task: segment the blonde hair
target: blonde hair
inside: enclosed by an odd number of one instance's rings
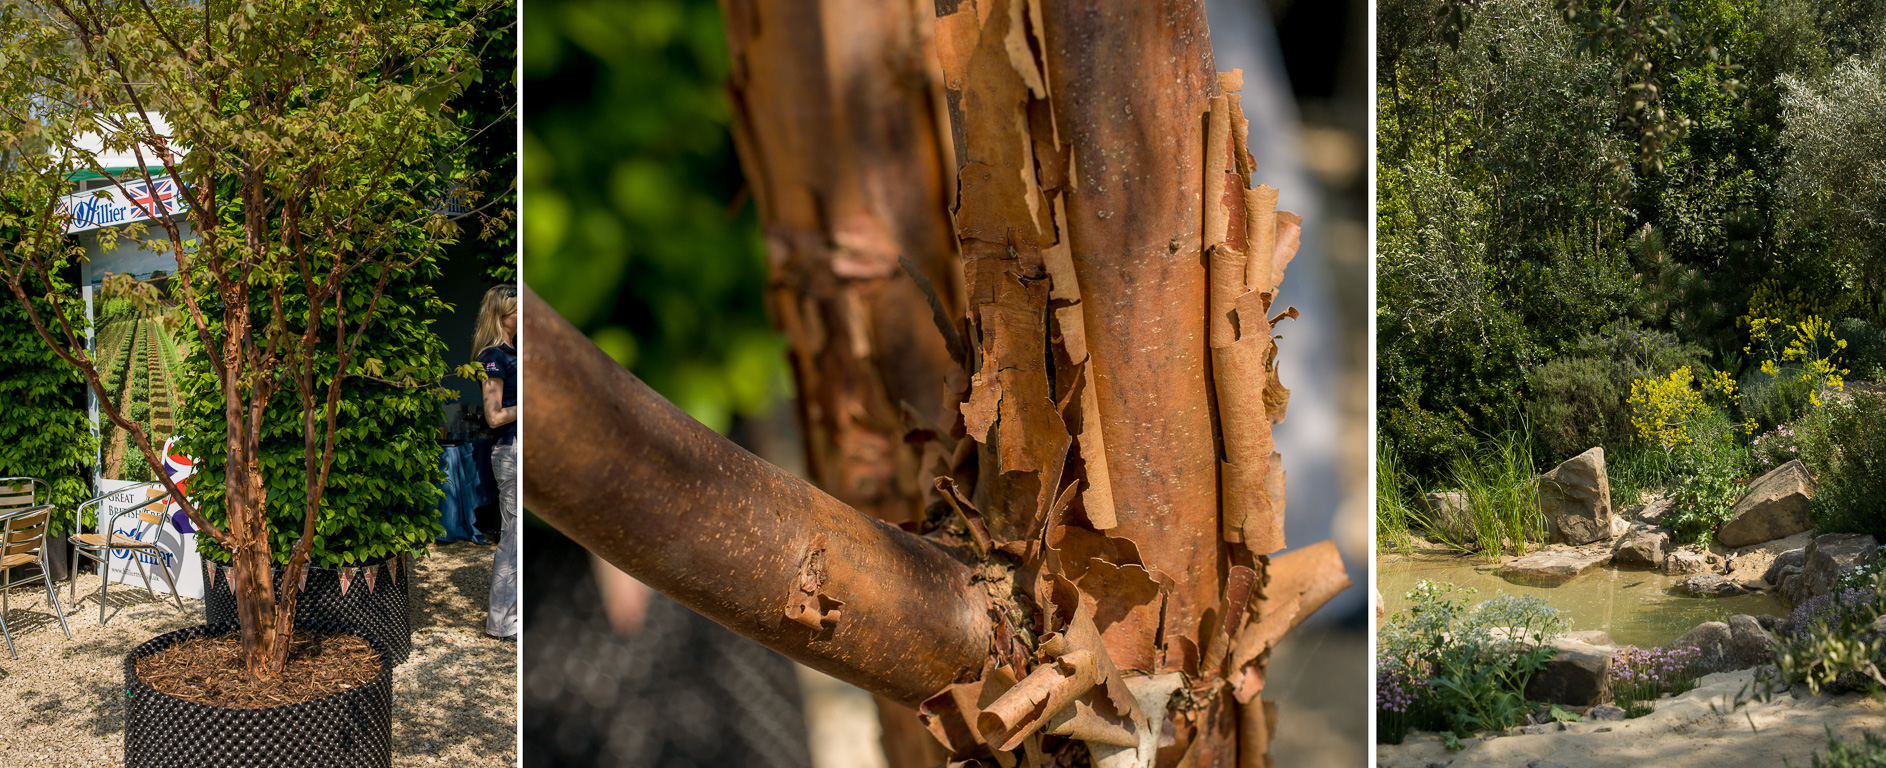
[[[501,345],[508,340],[503,325],[503,317],[517,312],[518,302],[515,285],[497,285],[488,290],[483,299],[473,336],[474,359],[488,349]]]

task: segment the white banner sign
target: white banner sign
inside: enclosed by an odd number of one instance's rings
[[[55,214],[65,222],[68,234],[150,220],[159,215],[160,210],[176,217],[189,209],[185,196],[179,193],[176,182],[166,175],[153,174],[153,181],[149,185],[142,181],[123,181],[123,193],[115,185],[104,189],[75,193],[61,197]],[[129,199],[124,199],[124,193],[129,193]]]
[[[180,596],[200,600],[204,592],[196,534],[178,505],[168,500],[142,509],[159,519],[155,524],[144,521],[136,511],[118,517],[115,525],[106,530],[114,515],[137,506],[164,493],[161,485],[102,479],[103,491],[114,494],[101,503],[98,517],[99,533],[158,544],[158,553],[115,550],[109,563],[108,578],[116,582],[145,585],[139,566],[140,561],[153,587],[161,593],[167,588],[156,567],[161,566],[169,570]],[[193,468],[186,457],[165,455],[165,469],[181,487]]]

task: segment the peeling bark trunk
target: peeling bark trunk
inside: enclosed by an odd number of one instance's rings
[[[736,145],[763,221],[772,270],[767,299],[773,315],[790,340],[810,475],[820,487],[855,508],[894,524],[919,521],[929,489],[919,482],[923,448],[905,442],[907,432],[936,421],[954,408],[942,378],[950,369],[948,353],[926,307],[926,296],[900,269],[899,256],[907,258],[935,284],[947,309],[959,306],[945,182],[949,157],[927,0],[828,0],[815,4],[751,0],[724,0],[732,61],[729,87],[734,107]]]
[[[745,454],[665,447],[683,428],[643,387],[572,378],[564,356],[612,366],[534,303],[524,322],[535,334],[526,350],[533,429],[525,501],[543,517],[636,576],[759,641],[918,710],[925,729],[958,760],[1046,767],[1085,751],[1095,766],[1264,766],[1278,712],[1260,697],[1270,647],[1349,582],[1329,542],[1283,554],[1284,478],[1270,429],[1287,411],[1271,330],[1275,289],[1295,249],[1300,219],[1275,209],[1276,190],[1253,188],[1238,73],[1215,73],[1202,2],[939,0],[931,23],[904,4],[727,0],[737,145],[763,215],[772,262],[771,306],[791,342],[812,474],[837,500],[918,533],[946,557],[927,597],[876,607],[882,620],[818,647],[774,630],[783,615],[813,630],[836,608],[841,630],[854,619],[851,595],[904,592],[917,573],[852,558],[841,593],[780,588],[830,534],[860,524],[833,500],[773,478]],[[756,513],[779,505],[810,509],[785,520]],[[922,640],[896,659],[870,649]],[[662,456],[663,473],[639,476],[652,453]],[[937,129],[936,104],[945,104],[950,142]],[[663,508],[714,510],[698,519]]]
[[[772,274],[767,293],[770,312],[789,339],[809,475],[818,486],[852,507],[895,525],[919,523],[937,495],[930,481],[952,457],[942,441],[907,441],[953,419],[963,378],[926,304],[934,297],[939,318],[960,316],[960,276],[949,214],[949,174],[954,162],[933,35],[933,8],[929,0],[832,0],[811,4],[756,0],[722,0],[728,23],[735,142],[764,226]],[[891,768],[932,768],[944,755],[907,707],[879,698],[882,740]],[[928,297],[899,265],[901,256],[930,281],[933,293]]]

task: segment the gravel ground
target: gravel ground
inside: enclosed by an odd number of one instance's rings
[[[59,594],[74,638],[67,642],[39,584],[16,588],[8,594],[13,610],[5,616],[19,652],[18,660],[0,656],[0,752],[9,768],[122,764],[123,656],[137,645],[157,635],[202,623],[202,602],[185,599],[183,612],[167,597],[154,602],[141,587],[112,590],[108,610],[116,612],[103,627],[98,622],[97,575],[80,575],[77,605],[70,603],[70,587],[61,581]],[[413,647],[410,659],[395,670],[394,766],[512,766],[516,764],[516,645],[483,634],[493,547],[462,542],[433,546],[431,556],[416,560],[418,581],[413,592]]]

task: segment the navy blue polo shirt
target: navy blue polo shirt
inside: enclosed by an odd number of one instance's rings
[[[504,383],[501,406],[507,408],[516,406],[517,379],[516,372],[517,360],[516,349],[508,343],[488,348],[479,354],[478,359],[484,366],[488,379],[502,379]],[[515,439],[517,421],[514,420],[493,430],[497,437],[496,445],[511,445]]]

